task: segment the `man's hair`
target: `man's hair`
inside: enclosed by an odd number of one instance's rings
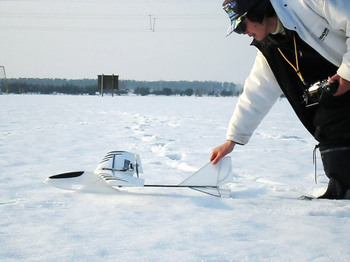
[[[268,7],[259,8],[259,5],[252,9],[248,11],[247,15],[248,19],[254,22],[262,23],[264,18],[267,17],[272,17],[276,15],[276,13],[271,3],[270,3],[266,6]]]

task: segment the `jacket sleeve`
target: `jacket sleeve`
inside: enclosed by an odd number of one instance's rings
[[[317,14],[325,19],[332,28],[339,32],[340,35],[345,33],[344,40],[346,44],[346,50],[343,55],[341,63],[337,72],[341,77],[349,81],[350,81],[350,1],[328,0],[309,0],[308,4]]]
[[[239,98],[237,104],[230,121],[226,136],[226,139],[233,141],[239,144],[245,144],[248,142],[254,131],[271,108],[280,96],[282,92],[265,58],[259,50],[254,63],[254,64],[249,76],[245,82],[243,92]]]

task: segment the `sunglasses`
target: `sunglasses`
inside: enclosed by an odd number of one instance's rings
[[[240,34],[244,33],[246,31],[247,27],[245,20],[246,16],[247,16],[247,12],[241,15],[237,14],[234,9],[236,5],[236,2],[232,1],[223,6],[223,8],[228,15],[231,21],[231,25],[229,29],[228,35],[233,32]]]

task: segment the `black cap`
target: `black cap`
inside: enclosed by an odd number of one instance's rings
[[[228,30],[227,35],[227,36],[231,34],[235,29],[236,20],[245,15],[250,11],[251,11],[253,8],[255,12],[261,13],[266,11],[266,7],[269,5],[270,1],[268,0],[237,0],[227,1],[227,0],[223,2],[223,8],[228,15],[231,21],[231,24]]]

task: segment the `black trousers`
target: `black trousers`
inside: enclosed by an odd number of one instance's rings
[[[328,178],[334,178],[339,181],[342,185],[348,189],[350,189],[350,146],[345,144],[329,145],[320,145],[320,151],[323,164],[325,172]]]
[[[321,144],[327,144],[328,146],[332,146],[348,144],[350,146],[350,126],[350,91],[340,96],[334,97],[333,96],[319,105],[315,112],[313,123],[315,127],[315,132],[314,136]]]
[[[325,173],[330,180],[325,194],[320,198],[341,199],[348,198],[349,194],[347,192],[350,188],[350,91],[340,97],[332,97],[318,108],[315,115],[314,122],[316,129],[315,137],[320,143],[320,151]]]
[[[340,96],[334,97],[333,96],[323,103],[319,105],[315,113],[314,124],[316,128],[315,137],[320,143],[320,150],[325,172],[330,179],[332,177],[337,179],[348,188],[350,188],[350,91]]]

